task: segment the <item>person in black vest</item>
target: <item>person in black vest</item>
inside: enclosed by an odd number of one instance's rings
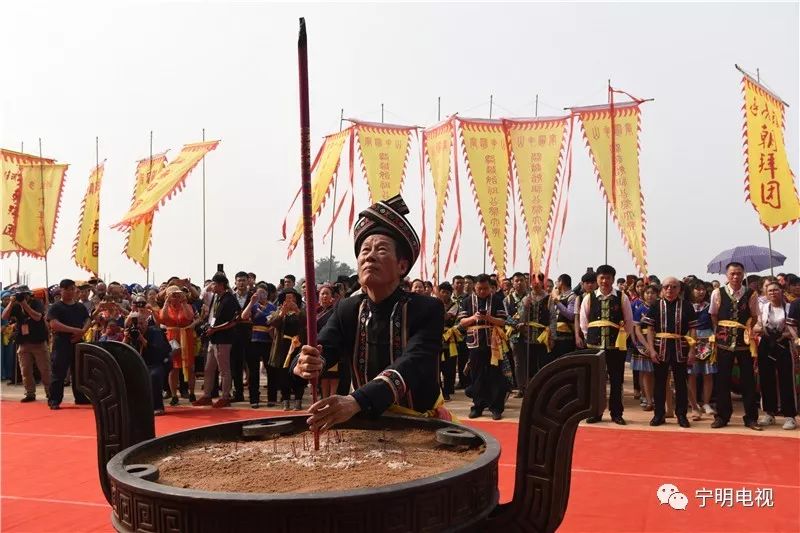
[[[556,287],[551,296],[551,301],[557,314],[556,319],[555,340],[552,354],[553,360],[568,353],[575,351],[576,347],[574,325],[576,310],[576,301],[577,297],[575,293],[572,289],[571,278],[568,274],[561,274],[557,279]]]
[[[231,348],[230,362],[233,385],[233,395],[232,402],[244,402],[244,382],[243,378],[245,363],[249,374],[259,371],[260,361],[255,351],[251,349],[252,321],[239,320],[234,329],[234,338]],[[253,294],[248,285],[248,273],[241,271],[235,275],[235,289],[232,293],[238,307],[237,312],[240,316],[252,298]],[[249,387],[249,399],[251,404],[259,404],[258,385]],[[253,382],[258,383],[256,378]]]
[[[738,362],[740,373],[740,382],[745,414],[743,420],[746,427],[760,432],[762,428],[757,424],[758,408],[756,398],[753,359],[757,354],[745,340],[745,334],[747,330],[750,343],[755,341],[749,334],[750,326],[758,316],[758,294],[743,285],[745,273],[743,265],[738,262],[731,262],[726,266],[727,284],[714,290],[711,295],[709,311],[715,331],[714,336],[718,371],[716,387],[717,405],[717,414],[711,428],[722,428],[728,424],[733,411],[730,394],[731,376],[734,360]]]
[[[20,367],[25,394],[20,402],[25,403],[35,401],[36,397],[36,383],[34,377],[34,364],[38,368],[46,395],[49,400],[50,368],[47,325],[45,319],[45,301],[36,298],[27,286],[22,285],[16,288],[14,297],[2,312],[3,321],[14,317],[16,324],[16,338],[17,354]],[[46,290],[37,290],[43,299],[46,299]]]
[[[231,383],[230,354],[231,346],[235,339],[235,334],[232,330],[236,324],[235,320],[238,312],[238,305],[229,288],[229,282],[224,273],[218,272],[213,276],[211,285],[213,293],[208,320],[208,327],[206,331],[209,341],[208,351],[205,364],[204,375],[203,396],[193,403],[194,406],[212,405],[212,393],[215,387],[215,373],[218,369],[222,382],[222,395],[212,406],[218,408],[230,406],[231,400]]]
[[[502,352],[502,344],[497,338],[501,333],[507,317],[501,300],[492,296],[489,281],[489,275],[481,274],[476,279],[473,293],[462,300],[459,313],[460,325],[467,330],[467,345],[470,351],[469,370],[472,382],[466,389],[467,396],[472,397],[473,403],[468,418],[476,418],[482,415],[484,410],[488,408],[494,420],[501,419],[505,404],[505,400],[508,389],[508,383],[501,369],[500,360],[505,356]]]
[[[511,346],[510,356],[518,391],[512,396],[516,398],[522,398],[530,375],[529,368],[530,351],[528,343],[521,337],[519,324],[519,313],[523,301],[529,292],[524,274],[517,272],[512,277],[512,287],[505,296],[503,303],[507,318],[507,323],[515,329],[508,338]]]
[[[337,364],[350,365],[354,391],[348,395],[333,395],[310,406],[308,423],[312,431],[324,431],[358,414],[375,417],[390,409],[403,414],[452,419],[444,404],[439,384],[438,373],[444,323],[444,310],[441,300],[403,291],[401,283],[420,255],[420,242],[415,231],[406,218],[409,211],[400,195],[378,202],[361,213],[354,229],[355,251],[358,261],[358,277],[362,292],[340,301],[318,337],[318,346],[304,345],[290,367],[295,376],[305,379],[316,379],[325,370]]]
[[[531,291],[523,300],[517,312],[518,318],[517,322],[520,333],[520,339],[524,347],[523,354],[527,356],[527,372],[521,373],[519,386],[523,396],[528,381],[553,359],[552,352],[555,336],[555,315],[551,311],[551,304],[550,293],[544,289],[545,277],[540,273],[532,278]]]
[[[688,402],[687,379],[687,361],[689,366],[693,366],[695,356],[694,351],[695,333],[697,322],[693,306],[683,298],[679,297],[680,283],[675,277],[666,277],[663,282],[662,287],[664,296],[651,306],[646,316],[642,318],[641,323],[648,326],[647,333],[647,340],[650,356],[654,366],[654,416],[650,422],[651,427],[665,424],[665,405],[667,390],[668,375],[671,368],[675,385],[676,397],[675,411],[679,425],[684,428],[691,427],[687,418]]]
[[[613,423],[621,425],[627,424],[623,417],[622,386],[623,382],[627,339],[633,332],[633,323],[631,305],[627,295],[613,288],[616,271],[611,265],[601,265],[596,269],[598,289],[584,296],[581,303],[580,316],[580,323],[587,347],[595,349],[603,349],[606,353],[606,365],[610,383],[609,409]],[[602,421],[602,416],[594,416],[587,419],[586,423],[596,423]]]

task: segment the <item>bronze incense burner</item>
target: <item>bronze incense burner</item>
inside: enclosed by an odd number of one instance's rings
[[[340,427],[347,429],[417,428],[434,432],[450,427],[471,433],[475,444],[484,449],[477,459],[444,474],[375,488],[316,493],[241,493],[192,490],[156,483],[157,470],[150,465],[137,464],[137,458],[186,443],[241,438],[247,425],[281,423],[288,434],[306,431],[305,414],[230,422],[193,429],[156,438],[148,370],[139,355],[123,343],[78,344],[75,375],[79,389],[92,400],[97,428],[98,471],[102,490],[112,508],[111,523],[120,532],[230,532],[249,531],[292,532],[346,532],[554,531],[563,519],[567,507],[574,436],[581,419],[602,413],[605,400],[605,354],[591,350],[576,352],[545,366],[529,384],[520,415],[514,496],[508,504],[498,504],[498,475],[499,443],[486,432],[433,419],[385,416],[375,420],[357,417]]]

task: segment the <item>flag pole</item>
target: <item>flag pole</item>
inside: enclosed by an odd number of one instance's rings
[[[20,280],[21,257],[21,255],[19,251],[18,251],[16,252],[17,260],[17,269],[16,282],[19,286]],[[19,152],[24,153],[24,141],[21,141],[21,148]]]
[[[153,166],[153,132],[151,129],[150,133],[149,154],[149,163],[148,180],[148,184],[153,178],[152,174]],[[149,284],[150,273],[149,264],[149,254],[147,263],[146,272],[147,281],[146,285]],[[152,231],[152,224],[151,229]]]
[[[769,256],[770,274],[772,276],[774,276],[773,255],[772,243],[771,238],[771,229],[767,227],[768,241]],[[760,69],[756,67],[756,80],[760,85]]]
[[[338,170],[334,176],[334,185],[332,207],[331,237],[329,255],[329,268],[328,277],[329,283],[333,284],[332,273],[333,275],[333,252],[334,240],[333,221],[335,220],[336,212],[337,187],[338,181]],[[343,117],[343,107],[340,111],[340,120],[339,131],[342,132],[344,118]]]
[[[95,148],[96,156],[96,164],[95,173],[99,172],[99,136],[96,136],[96,144]],[[98,249],[97,254],[98,252],[97,263],[97,272],[93,272],[94,275],[97,276],[100,270],[99,267],[100,264],[99,259],[99,254],[100,250],[99,243],[100,239],[99,238],[99,223],[98,225],[98,233],[97,237],[98,241]],[[99,200],[98,201],[98,222],[99,220]],[[99,198],[100,191],[98,190],[97,194]]]
[[[45,286],[49,287],[48,258],[47,259],[48,254],[46,238],[45,217],[45,191],[44,184],[42,146],[41,137],[38,140],[39,147],[40,169],[40,182],[42,198],[41,205],[41,216],[42,240],[44,256],[45,272]]]
[[[317,345],[316,302],[316,289],[314,263],[312,213],[311,198],[310,121],[307,41],[305,20],[302,16],[299,20],[298,55],[299,77],[301,156],[303,231],[304,239],[305,281],[307,344],[314,347]],[[317,402],[318,396],[318,379],[311,379],[312,397],[313,404]],[[315,451],[319,450],[319,432],[314,430],[314,447]]]
[[[203,262],[202,269],[204,281],[206,278],[206,203],[206,188],[205,155],[203,155],[202,162],[202,237],[202,252]],[[205,142],[205,127],[202,130],[202,141]]]
[[[606,206],[605,229],[605,244],[604,263],[608,265],[608,235],[609,211],[616,206],[616,156],[614,108],[613,91],[609,78],[608,80],[608,95],[610,115],[611,129],[610,135],[611,137],[611,193],[608,204]]]
[[[437,234],[436,242],[437,240],[436,261],[435,272],[436,276],[435,281],[437,286],[435,288],[438,292],[438,284],[440,281],[440,261],[441,259],[440,254],[441,242],[440,235]],[[441,95],[437,99],[437,125],[441,120]],[[441,228],[436,228],[437,233]],[[423,158],[426,156],[423,152]]]
[[[486,274],[487,259],[487,255],[488,239],[485,234],[484,237],[483,262],[483,268],[482,273]],[[489,105],[489,119],[492,120],[493,110],[493,96],[494,95],[490,94]],[[486,231],[488,232],[488,228]]]

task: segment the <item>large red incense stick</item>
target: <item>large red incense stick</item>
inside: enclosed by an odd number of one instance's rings
[[[299,86],[300,114],[301,159],[302,208],[303,224],[305,275],[305,290],[307,329],[307,344],[311,346],[317,346],[316,312],[317,308],[314,263],[311,185],[310,132],[310,124],[308,76],[307,36],[304,17],[299,19],[300,26],[298,44]],[[311,379],[312,393],[312,402],[317,403],[317,379]],[[314,451],[319,450],[319,432],[314,431]]]

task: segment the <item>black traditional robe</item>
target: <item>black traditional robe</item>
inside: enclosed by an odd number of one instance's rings
[[[381,414],[394,403],[421,412],[433,409],[440,395],[438,376],[438,359],[441,351],[444,322],[443,304],[437,298],[407,293],[399,287],[392,295],[376,305],[364,294],[341,300],[319,335],[318,344],[322,345],[322,356],[325,360],[325,370],[339,363],[350,367],[354,389],[352,395],[358,402],[363,412],[376,416]]]

